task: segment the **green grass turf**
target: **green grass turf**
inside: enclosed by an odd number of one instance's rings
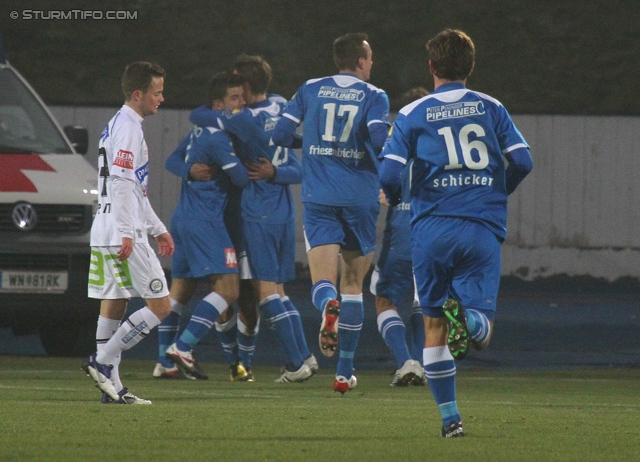
[[[225,365],[203,364],[210,377],[208,381],[152,380],[153,362],[125,360],[121,366],[123,381],[134,393],[154,401],[152,406],[101,406],[98,391],[80,369],[79,359],[0,356],[0,461],[44,460],[49,461],[195,461],[199,460],[232,461],[367,461],[591,461],[640,460],[640,369],[531,372],[462,371],[458,375],[458,403],[468,437],[451,440],[439,438],[440,418],[428,387],[390,388],[391,375],[380,371],[357,371],[358,387],[344,396],[332,391],[333,371],[324,370],[304,384],[281,384],[272,382],[279,374],[275,368],[255,368],[256,383],[230,383]]]

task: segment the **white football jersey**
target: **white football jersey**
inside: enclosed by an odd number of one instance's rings
[[[123,105],[119,112],[109,121],[102,134],[99,143],[99,205],[91,230],[91,246],[121,246],[123,237],[132,237],[134,244],[148,242],[148,233],[156,236],[167,231],[152,209],[147,197],[148,175],[148,151],[141,124],[143,118],[127,105]]]

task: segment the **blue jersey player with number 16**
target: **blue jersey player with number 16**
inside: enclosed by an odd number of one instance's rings
[[[475,55],[474,44],[464,32],[446,29],[428,42],[429,69],[434,79],[434,92],[402,108],[382,153],[380,176],[382,187],[390,203],[397,204],[401,196],[400,174],[408,159],[413,159],[411,193],[411,253],[419,298],[424,317],[426,338],[423,359],[426,377],[442,417],[442,437],[464,436],[462,421],[457,408],[455,382],[456,370],[454,359],[463,359],[470,345],[477,349],[487,347],[491,336],[500,276],[500,245],[506,236],[507,197],[533,168],[529,147],[513,123],[506,109],[493,97],[465,88],[466,80],[473,70]]]

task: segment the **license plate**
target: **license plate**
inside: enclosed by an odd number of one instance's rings
[[[68,286],[68,271],[30,271],[0,270],[0,292],[7,293],[15,292],[20,293],[61,293],[67,290]]]

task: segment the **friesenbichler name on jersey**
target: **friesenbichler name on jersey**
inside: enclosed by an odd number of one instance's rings
[[[475,102],[462,102],[445,105],[430,107],[427,108],[426,115],[426,120],[429,122],[437,121],[447,119],[458,118],[477,115],[482,115],[485,113],[484,104],[480,101]]]

